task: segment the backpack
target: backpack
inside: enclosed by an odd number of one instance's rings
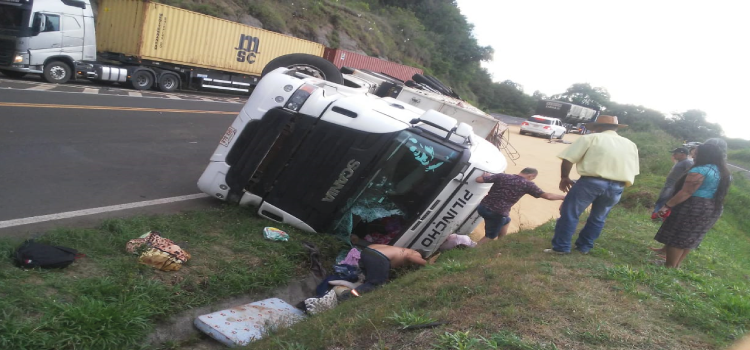
[[[55,246],[34,242],[34,240],[27,240],[18,247],[15,252],[15,262],[17,266],[24,268],[32,268],[36,267],[47,268],[63,268],[68,266],[81,256],[75,249],[59,246]]]

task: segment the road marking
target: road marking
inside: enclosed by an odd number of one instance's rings
[[[20,91],[27,91],[44,92],[68,94],[79,94],[83,92],[79,91],[68,91],[50,90],[56,87],[69,87],[79,89],[84,89],[88,87],[81,85],[56,85],[38,82],[5,80],[0,78],[0,83],[9,82],[40,86],[45,86],[42,88],[33,89],[29,88],[17,88],[0,86],[0,89]],[[104,87],[99,89],[99,95],[105,95],[109,97],[131,97],[124,92],[130,92],[125,89]],[[163,99],[167,98],[172,99],[178,99],[190,101],[197,101],[192,98],[196,96],[188,94],[182,97],[178,97],[181,95],[172,95],[173,97],[166,96],[160,92],[149,92],[156,96],[141,96],[141,98],[158,99]],[[230,98],[232,97],[215,96],[213,100],[207,100],[204,102],[221,103],[227,103],[231,104],[242,103],[246,101],[239,97]],[[112,92],[110,93],[101,93],[104,91]]]
[[[41,91],[53,89],[57,85],[39,85],[32,88],[27,89],[25,90]]]
[[[0,228],[5,228],[17,226],[64,219],[97,214],[150,206],[210,197],[209,195],[201,193],[196,194],[181,196],[124,204],[102,207],[73,211],[47,215],[37,216],[12,220],[0,221]]]
[[[138,92],[128,92],[128,95],[132,97],[142,97],[142,94]]]
[[[181,113],[206,114],[211,114],[234,115],[238,114],[238,112],[217,111],[197,110],[169,109],[148,108],[132,107],[93,106],[81,105],[68,105],[46,104],[22,103],[18,103],[0,102],[0,107],[10,107],[33,108],[44,108],[69,109],[107,110],[129,111],[152,112]]]
[[[84,88],[83,93],[90,94],[97,94],[99,93],[99,89],[89,88]]]

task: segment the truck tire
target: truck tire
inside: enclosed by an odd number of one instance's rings
[[[177,75],[168,73],[166,74],[162,74],[159,78],[158,83],[158,87],[160,91],[165,92],[173,92],[179,88],[180,79]]]
[[[131,76],[129,83],[131,87],[137,90],[146,90],[151,89],[154,83],[154,79],[153,75],[149,72],[145,70],[139,70],[134,72]]]
[[[261,77],[274,70],[281,67],[285,67],[296,70],[302,73],[306,74],[338,84],[344,84],[343,75],[335,65],[321,57],[307,54],[290,54],[278,57],[270,61],[264,68],[262,72]]]
[[[0,70],[1,73],[10,78],[17,79],[24,77],[27,74],[24,72],[13,71],[7,70]]]
[[[44,65],[42,77],[45,81],[49,83],[62,84],[67,82],[70,80],[72,72],[70,67],[66,63],[59,61],[52,61]]]

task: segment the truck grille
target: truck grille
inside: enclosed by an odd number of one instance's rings
[[[0,40],[0,66],[7,66],[12,64],[15,52],[15,42],[12,40]]]

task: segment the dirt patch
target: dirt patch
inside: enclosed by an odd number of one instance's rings
[[[562,194],[559,188],[561,160],[556,156],[570,145],[559,143],[549,143],[547,138],[523,135],[519,134],[520,126],[510,125],[508,130],[510,142],[521,155],[514,163],[510,161],[506,170],[507,174],[516,174],[526,167],[534,167],[540,172],[534,182],[543,190],[547,192]],[[532,229],[548,221],[559,217],[559,211],[560,201],[549,201],[542,199],[537,199],[527,195],[523,197],[512,209],[510,214],[511,218],[509,233],[514,233],[522,229]],[[484,235],[484,224],[482,223],[472,232],[471,236],[475,241],[481,239]],[[565,134],[564,140],[572,142],[578,139],[581,135]],[[579,176],[575,168],[570,172],[573,179]]]

